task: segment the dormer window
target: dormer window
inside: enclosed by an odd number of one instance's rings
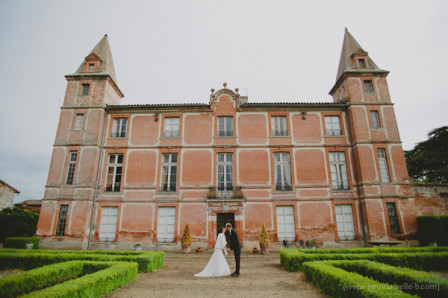
[[[94,65],[95,64],[91,63],[89,65],[89,72],[94,72]]]
[[[366,63],[365,59],[360,59],[362,58],[358,59],[359,67],[362,68],[366,68]]]

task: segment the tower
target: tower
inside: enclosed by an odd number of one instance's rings
[[[110,104],[119,104],[123,95],[117,85],[114,66],[107,35],[106,34],[84,59],[75,73],[65,76],[67,80],[67,89],[62,107],[52,155],[48,178],[37,231],[37,235],[42,237],[42,243],[44,247],[52,247],[53,241],[63,239],[67,241],[57,243],[59,247],[75,248],[85,248],[90,230],[90,223],[93,212],[92,206],[96,196],[98,176],[101,159],[101,152],[104,136],[106,112],[103,105]]]
[[[361,214],[367,240],[376,240],[397,239],[407,235],[415,234],[416,219],[414,201],[412,194],[403,151],[396,121],[394,109],[389,92],[386,78],[389,72],[378,67],[369,55],[346,29],[341,54],[335,85],[331,89],[330,94],[335,102],[344,102],[348,103],[347,116],[354,168],[354,176],[357,186],[358,197],[362,207]]]

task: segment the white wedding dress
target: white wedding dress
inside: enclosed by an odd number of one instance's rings
[[[227,256],[226,245],[227,243],[224,234],[220,233],[216,242],[214,252],[209,261],[207,265],[202,272],[194,275],[196,277],[219,277],[226,276],[230,275],[230,268],[224,256],[223,250]]]

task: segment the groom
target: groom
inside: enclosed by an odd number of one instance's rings
[[[230,238],[230,247],[234,252],[236,267],[235,272],[230,276],[234,277],[238,277],[239,276],[240,264],[240,259],[241,249],[242,245],[241,244],[237,233],[230,223],[226,223],[225,227],[226,231],[226,236]]]

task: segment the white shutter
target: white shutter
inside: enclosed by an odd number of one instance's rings
[[[116,235],[117,219],[118,211],[118,207],[102,207],[102,213],[101,217],[100,230],[99,241],[101,241],[114,242],[115,240]]]
[[[158,242],[170,243],[174,242],[174,238],[175,216],[175,207],[164,207],[160,208],[159,207],[158,218],[157,241]]]
[[[288,241],[296,241],[295,234],[294,210],[294,206],[277,206],[277,236],[279,241],[287,240]]]
[[[335,205],[338,234],[339,241],[340,240],[353,240],[355,239],[355,235],[353,222],[352,205]]]

